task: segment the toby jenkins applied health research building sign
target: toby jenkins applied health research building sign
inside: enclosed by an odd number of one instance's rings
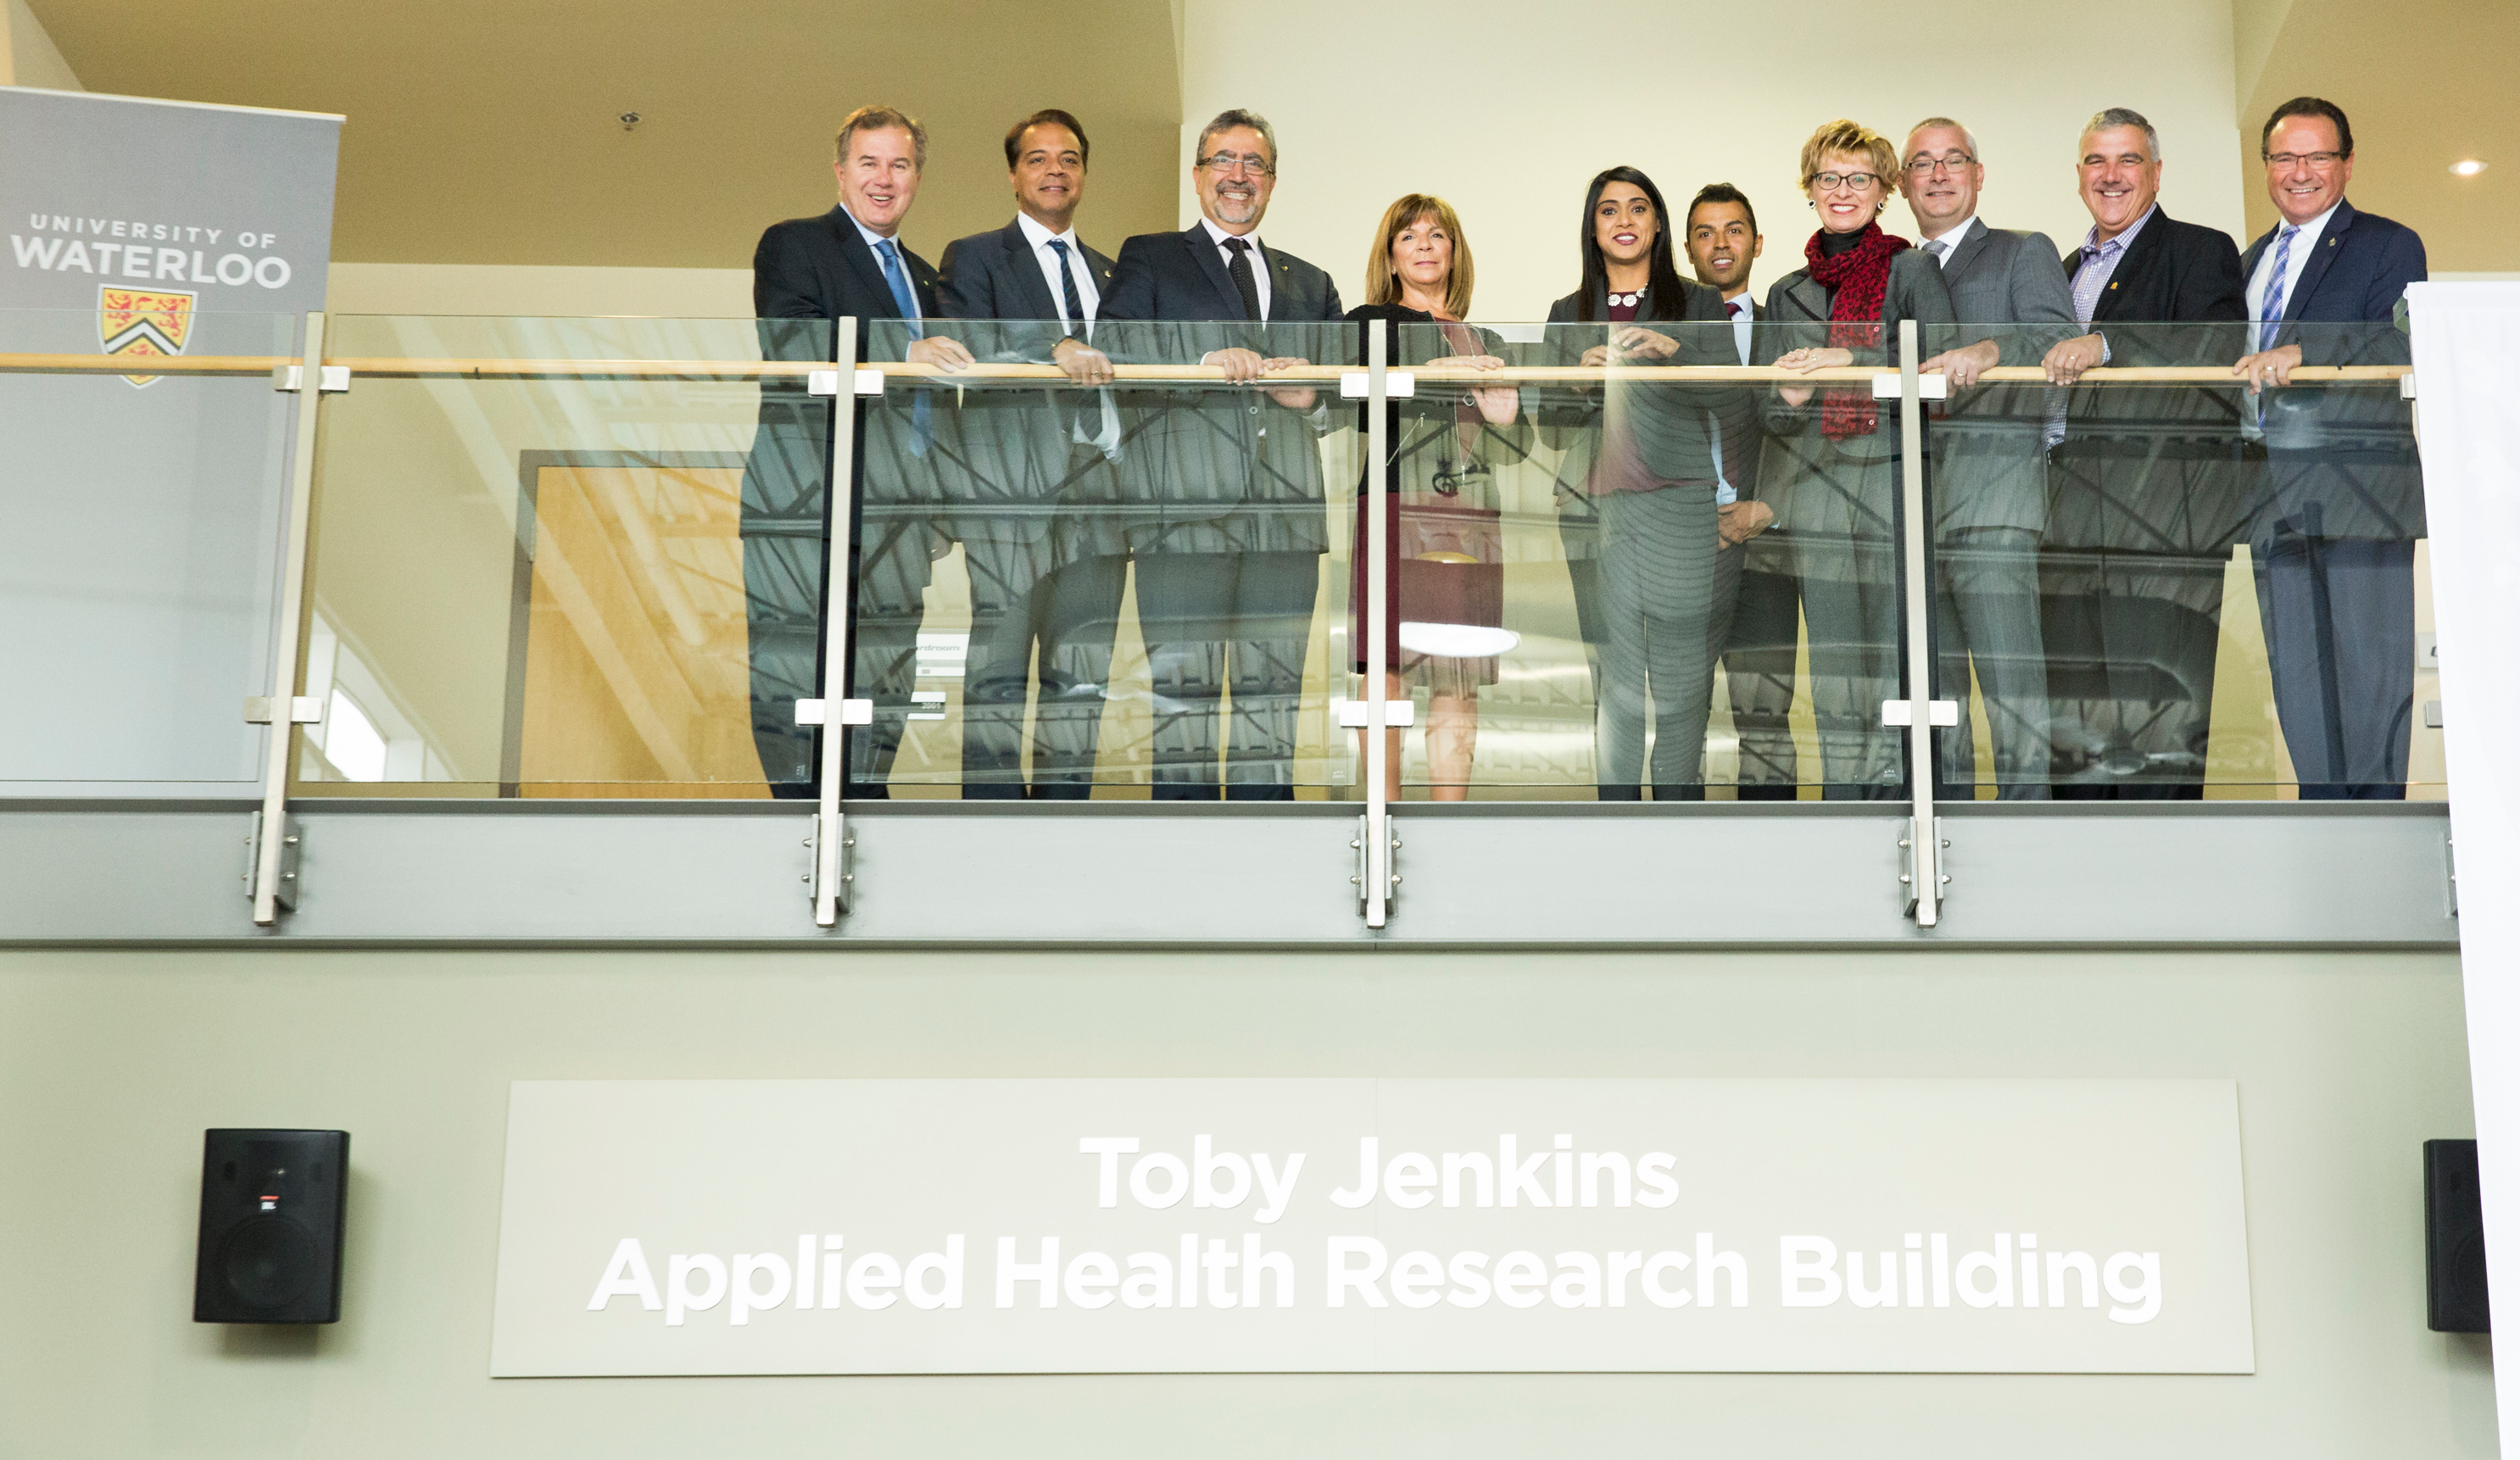
[[[2228,1081],[1833,1081],[1253,1079],[518,1083],[512,1092],[492,1356],[494,1376],[1344,1371],[2252,1372],[2253,1360],[2235,1087]]]

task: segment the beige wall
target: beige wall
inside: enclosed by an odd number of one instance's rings
[[[0,1340],[0,1452],[89,1457],[917,1455],[1132,1456],[1930,1453],[1939,1456],[2490,1456],[2495,1451],[2487,1347],[2424,1330],[2419,1141],[2471,1130],[2456,960],[2444,954],[1751,953],[1686,955],[755,952],[405,953],[266,951],[239,953],[0,953],[0,1152],[20,1190],[0,1211],[0,1244],[19,1254]],[[506,1381],[485,1378],[508,1082],[518,1078],[1355,1075],[2223,1077],[2239,1082],[2259,1373],[2245,1377],[1464,1375]],[[202,1129],[253,1125],[342,1127],[355,1137],[345,1320],[319,1332],[202,1327],[187,1322]]]
[[[72,91],[84,89],[42,23],[24,0],[6,0],[5,10],[0,10],[0,84],[54,90]]]
[[[1795,182],[1800,145],[1819,123],[1846,114],[1901,139],[1925,114],[1951,113],[1975,129],[1988,169],[1985,216],[1996,226],[2043,230],[2062,245],[2090,227],[2075,192],[2073,155],[2082,122],[2104,106],[2134,106],[2160,128],[2165,155],[2163,206],[2183,219],[2237,231],[2242,222],[2234,155],[2233,21],[2229,0],[2129,0],[2108,12],[2105,40],[2078,9],[1962,0],[1904,16],[1907,41],[1885,23],[1854,23],[1843,4],[1791,0],[1741,11],[1732,33],[1710,29],[1703,10],[1632,0],[1541,12],[1522,0],[1456,0],[1435,16],[1412,9],[1299,0],[1265,8],[1189,0],[1184,57],[1184,168],[1200,122],[1234,105],[1269,115],[1286,155],[1265,231],[1269,242],[1329,269],[1349,302],[1359,300],[1364,257],[1382,208],[1406,191],[1435,192],[1456,203],[1477,253],[1480,319],[1536,320],[1578,280],[1575,237],[1586,183],[1602,166],[1630,162],[1652,174],[1676,210],[1705,182],[1731,180],[1752,196],[1768,240],[1755,289],[1796,267],[1813,223]],[[1842,55],[1821,60],[1798,37],[1836,36]],[[1904,203],[1894,201],[1884,226],[1914,236]],[[1182,222],[1196,216],[1185,183]]]
[[[327,309],[338,314],[390,315],[480,315],[559,318],[626,315],[671,318],[752,318],[750,269],[644,268],[334,262],[329,269]]]

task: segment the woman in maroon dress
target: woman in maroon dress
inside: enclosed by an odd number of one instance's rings
[[[1385,639],[1386,697],[1405,700],[1418,685],[1430,691],[1425,734],[1431,799],[1465,800],[1476,737],[1478,687],[1498,679],[1498,654],[1512,642],[1504,625],[1502,511],[1489,456],[1520,458],[1518,390],[1507,386],[1463,391],[1426,390],[1391,403],[1385,502],[1391,602]],[[1460,322],[1469,309],[1474,269],[1457,213],[1442,199],[1412,193],[1387,208],[1369,256],[1367,302],[1348,318],[1390,322],[1392,367],[1404,369],[1440,360],[1453,367],[1501,369],[1496,337]],[[1361,484],[1352,559],[1355,669],[1364,673],[1368,497]],[[1386,794],[1399,797],[1402,730],[1387,730]]]

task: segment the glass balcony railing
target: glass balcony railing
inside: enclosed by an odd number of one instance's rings
[[[193,313],[188,295],[106,288],[95,311],[0,310],[0,671],[15,708],[0,724],[0,795],[251,794],[262,775],[263,730],[240,713],[247,697],[268,695],[279,639],[281,522],[288,491],[292,395],[274,390],[274,373],[295,362],[299,320],[290,315]]]
[[[2259,393],[2231,374],[2257,326],[2121,326],[2105,366],[2060,389],[2039,364],[2069,327],[1980,325],[1922,331],[1918,358],[1966,349],[1984,374],[1965,388],[1927,371],[1904,401],[1895,338],[1807,374],[1777,366],[1826,344],[1826,326],[1689,324],[1102,325],[1083,363],[1058,324],[599,319],[332,318],[323,342],[338,389],[321,396],[303,622],[281,624],[295,394],[273,388],[304,328],[288,316],[153,318],[138,300],[119,337],[85,314],[0,319],[0,405],[12,431],[4,571],[17,682],[51,699],[117,705],[112,717],[19,717],[0,740],[0,780],[18,794],[256,786],[263,730],[237,711],[272,685],[274,645],[297,636],[299,720],[292,795],[815,797],[832,735],[844,796],[915,799],[1682,801],[1915,798],[1907,715],[1926,706],[1935,800],[2440,796],[2423,516],[2403,332],[2389,326],[2286,326],[2306,366]]]

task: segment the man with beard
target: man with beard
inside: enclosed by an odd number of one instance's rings
[[[1279,171],[1274,129],[1258,114],[1234,109],[1201,129],[1192,175],[1203,217],[1189,230],[1126,240],[1101,311],[1107,354],[1128,360],[1219,367],[1230,387],[1133,391],[1136,423],[1122,463],[1123,513],[1155,700],[1153,792],[1157,800],[1216,800],[1222,748],[1227,800],[1293,800],[1293,753],[1311,617],[1328,536],[1319,436],[1329,417],[1311,386],[1258,386],[1264,372],[1348,352],[1336,288],[1322,269],[1265,244],[1259,233]],[[1219,720],[1229,686],[1236,718],[1229,737]]]

